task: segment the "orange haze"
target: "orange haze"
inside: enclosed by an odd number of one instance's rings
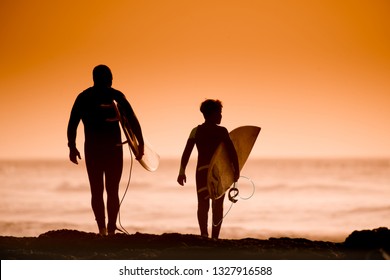
[[[203,121],[198,106],[206,98],[219,98],[224,104],[222,124],[230,130],[240,125],[253,124],[263,128],[252,156],[269,157],[390,157],[390,3],[386,0],[341,1],[337,0],[323,1],[301,0],[279,1],[244,0],[234,1],[75,1],[17,1],[5,0],[0,3],[0,107],[0,158],[67,158],[66,127],[71,107],[77,94],[92,84],[91,71],[96,64],[106,64],[112,69],[114,76],[113,86],[125,93],[138,115],[146,137],[162,157],[180,157],[191,128]],[[79,129],[78,147],[82,147],[82,130]]]

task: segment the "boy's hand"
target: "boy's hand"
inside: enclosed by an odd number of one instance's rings
[[[186,175],[184,174],[182,174],[178,176],[177,181],[181,186],[184,186],[184,183],[186,183]]]
[[[234,175],[234,182],[237,182],[239,180],[240,176],[240,172],[235,170]]]

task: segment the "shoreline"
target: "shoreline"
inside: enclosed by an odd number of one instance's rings
[[[159,235],[143,233],[137,233],[128,235],[120,233],[110,236],[102,237],[95,233],[90,233],[66,229],[45,232],[37,237],[24,237],[0,236],[0,256],[2,260],[133,260],[214,260],[218,259],[227,260],[247,260],[251,259],[284,260],[343,260],[388,259],[390,255],[390,230],[384,227],[371,230],[354,231],[342,242],[314,241],[303,238],[291,238],[287,237],[262,239],[249,238],[239,239],[224,239],[214,240],[190,234],[166,233]]]

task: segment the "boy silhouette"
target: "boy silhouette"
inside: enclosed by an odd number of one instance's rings
[[[196,171],[196,183],[198,206],[197,215],[201,236],[208,237],[208,214],[210,206],[210,198],[207,186],[207,176],[209,164],[214,153],[221,142],[225,143],[232,164],[234,168],[234,181],[236,182],[239,178],[239,167],[237,154],[226,128],[219,125],[222,118],[222,104],[220,100],[207,99],[201,104],[200,109],[206,122],[192,129],[181,158],[181,164],[177,182],[183,186],[186,180],[185,170],[194,146],[196,145],[198,152]],[[218,239],[222,223],[223,215],[223,209],[224,195],[218,199],[212,201],[212,239]]]

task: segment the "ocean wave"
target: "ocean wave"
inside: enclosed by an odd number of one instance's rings
[[[90,190],[89,185],[88,185],[84,183],[73,183],[66,181],[63,182],[57,185],[56,190],[56,191],[63,192],[81,192],[87,190],[89,191]]]
[[[372,213],[370,214],[375,213],[383,215],[386,214],[386,216],[390,216],[390,204],[388,205],[369,206],[359,207],[355,207],[347,210],[341,211],[339,213],[340,215],[349,214],[363,213],[367,214]]]

